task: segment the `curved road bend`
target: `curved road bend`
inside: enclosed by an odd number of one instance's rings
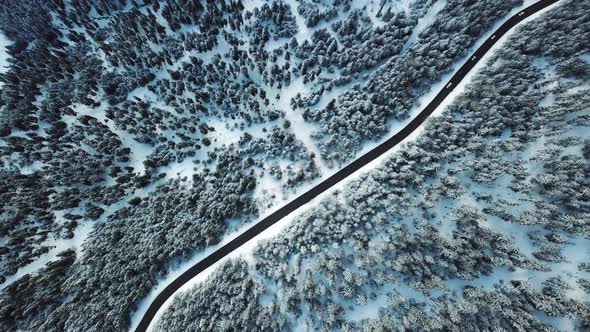
[[[275,212],[265,218],[225,245],[191,267],[166,287],[152,302],[137,327],[136,332],[142,332],[146,331],[160,307],[183,285],[200,273],[272,225],[361,168],[377,158],[398,144],[408,136],[424,122],[450,93],[463,79],[467,74],[503,35],[527,17],[559,1],[560,0],[540,0],[512,17],[497,29],[494,34],[481,45],[469,59],[453,76],[447,84],[425,108],[404,128],[381,144],[360,157],[314,187],[296,198]]]

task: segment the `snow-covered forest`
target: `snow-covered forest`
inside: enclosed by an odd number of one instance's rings
[[[128,329],[137,306],[177,267],[216,245],[331,173],[411,119],[424,96],[454,70],[493,27],[525,6],[523,0],[269,0],[163,0],[3,0],[0,12],[0,330],[65,331],[119,331]],[[407,324],[422,329],[477,323],[502,324],[516,320],[525,328],[587,324],[590,281],[588,162],[590,146],[587,128],[590,66],[589,33],[588,4],[570,0],[529,26],[492,60],[464,95],[427,128],[419,140],[293,223],[279,236],[256,248],[255,262],[236,261],[224,266],[195,290],[178,298],[159,324],[162,330],[205,330],[249,326],[253,329],[376,329]]]
[[[189,292],[178,295],[156,325],[158,330],[234,330],[248,326],[248,330],[391,331],[411,330],[512,331],[584,331],[590,328],[590,181],[590,45],[579,41],[590,40],[590,2],[568,1],[517,30],[504,47],[498,50],[461,95],[431,122],[415,142],[409,143],[377,167],[296,218],[280,235],[256,246],[253,259],[237,259],[227,262]]]

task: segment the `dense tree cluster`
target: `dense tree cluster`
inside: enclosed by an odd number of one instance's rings
[[[245,120],[232,126],[238,131],[253,123],[278,122],[283,113],[270,106],[265,90],[249,77],[247,57],[232,66],[233,59],[224,60],[219,56],[206,64],[200,54],[212,50],[222,38],[219,30],[230,22],[228,31],[239,29],[242,7],[240,2],[201,5],[193,2],[171,2],[162,7],[156,2],[147,2],[122,12],[125,3],[77,1],[68,4],[38,3],[33,1],[25,6],[10,2],[2,6],[2,22],[11,25],[2,31],[16,42],[8,48],[15,64],[1,77],[3,84],[0,93],[0,132],[6,144],[0,145],[7,203],[2,212],[6,217],[16,215],[15,222],[3,222],[3,237],[19,240],[7,242],[3,278],[48,250],[44,244],[33,250],[33,246],[46,240],[49,233],[61,231],[51,210],[55,209],[96,218],[107,206],[132,195],[132,191],[160,180],[159,168],[191,157],[211,161],[220,153],[201,149],[217,139],[211,136],[215,129],[207,124],[210,115]],[[282,24],[283,17],[291,17],[288,5],[275,5],[260,11],[278,24]],[[299,150],[297,160],[308,159],[304,176],[294,176],[303,180],[319,176],[312,160]],[[135,160],[137,143],[153,147],[153,153],[144,160]],[[59,37],[48,40],[33,33],[37,28],[48,31],[54,29]],[[295,138],[268,144],[284,144],[287,151],[301,149]],[[144,96],[130,97],[129,93],[144,90],[155,94],[160,101],[147,100]],[[22,23],[19,19],[33,20],[32,29],[10,32]],[[190,24],[199,26],[198,32],[183,31],[176,34],[169,32]],[[45,27],[52,20],[45,17],[50,11],[55,17],[56,27]],[[186,52],[191,52],[188,63],[179,60]],[[41,201],[30,198],[44,193],[48,196]],[[269,142],[276,140],[269,132],[263,134]],[[18,174],[28,167],[33,174]],[[176,70],[170,65],[176,62],[182,63]],[[276,8],[282,8],[282,14],[275,16]],[[287,184],[293,186],[299,184],[294,179]],[[142,167],[148,171],[140,175]],[[28,15],[18,11],[26,9]],[[208,104],[213,100],[217,107]]]
[[[590,327],[590,294],[588,286],[588,258],[583,253],[588,247],[590,200],[587,188],[590,166],[587,152],[588,130],[588,79],[564,69],[574,59],[585,61],[590,48],[574,41],[589,38],[588,3],[567,1],[538,20],[528,23],[498,51],[461,96],[439,117],[432,120],[419,138],[394,154],[381,165],[298,217],[279,235],[258,245],[254,253],[254,261],[230,261],[193,290],[178,296],[158,324],[159,330],[200,328],[229,330],[246,325],[253,330],[291,330],[302,327],[312,330],[532,330],[551,331],[557,329],[584,330]],[[225,306],[233,299],[250,299],[248,305]],[[210,325],[210,317],[219,317],[220,326]],[[564,47],[556,49],[553,42]]]
[[[402,120],[408,118],[408,113],[419,97],[436,81],[449,70],[454,62],[465,56],[467,51],[477,40],[483,32],[487,31],[498,18],[503,16],[522,1],[485,2],[461,1],[448,1],[433,23],[417,36],[417,40],[401,53],[385,63],[368,80],[365,85],[357,85],[342,94],[332,102],[322,107],[307,107],[304,112],[305,119],[320,123],[323,129],[319,133],[322,158],[340,163],[346,162],[356,155],[362,142],[367,139],[375,139],[382,136],[387,132],[388,124],[391,119]],[[401,52],[412,25],[407,23],[418,18],[407,18],[400,14],[391,19],[385,27],[393,25],[395,43],[391,43],[385,28],[378,29],[374,42],[367,44],[359,54],[375,54],[375,48],[387,47],[382,51],[383,59],[380,55],[373,59],[366,59],[358,63],[347,63],[347,54],[339,61],[347,66],[343,73],[360,71],[373,67],[386,57]],[[359,33],[354,19],[341,23],[340,34]]]
[[[338,15],[338,6],[340,3],[340,1],[336,1],[332,6],[326,6],[320,1],[299,1],[298,12],[305,19],[305,23],[307,27],[312,28],[318,25],[319,21],[328,21],[334,18]],[[349,3],[344,6],[349,10],[350,8]]]
[[[3,328],[8,330],[15,326],[18,321],[24,320],[29,318],[32,312],[39,310],[39,303],[44,305],[43,311],[50,312],[57,309],[62,304],[60,294],[63,294],[63,286],[69,272],[76,259],[76,252],[69,250],[59,254],[59,260],[50,263],[36,276],[27,275],[7,287],[0,296],[0,317],[2,317],[2,324]],[[40,329],[43,321],[31,321],[30,326],[31,329]],[[52,327],[57,330],[60,329],[60,325]],[[28,300],[23,301],[24,297]]]
[[[174,264],[219,241],[231,229],[258,216],[276,197],[260,184],[269,179],[279,192],[287,193],[320,176],[320,160],[343,162],[358,152],[361,140],[379,138],[389,117],[403,119],[416,98],[454,62],[491,24],[521,2],[511,1],[448,1],[430,29],[416,30],[436,1],[415,0],[404,11],[389,1],[373,1],[361,6],[353,1],[271,1],[253,6],[241,1],[133,0],[7,1],[0,5],[0,31],[14,42],[8,47],[10,66],[0,79],[0,284],[43,254],[51,262],[44,268],[10,283],[0,292],[0,330],[77,330],[106,331],[126,329],[137,305]],[[529,157],[542,172],[529,175],[525,164],[502,160],[503,153],[568,128],[588,126],[588,117],[569,115],[570,110],[583,111],[589,97],[572,89],[588,78],[588,62],[572,36],[585,39],[584,8],[577,8],[566,25],[574,32],[559,29],[549,34],[530,25],[525,29],[530,36],[546,35],[547,44],[532,37],[505,56],[503,70],[488,72],[490,86],[513,82],[506,77],[519,77],[522,84],[493,93],[476,88],[454,113],[463,114],[467,105],[476,113],[462,115],[466,126],[456,129],[448,116],[435,125],[427,151],[414,147],[388,167],[398,171],[367,182],[375,187],[359,186],[354,201],[359,210],[353,213],[343,205],[318,219],[310,217],[289,242],[274,241],[258,253],[260,277],[283,279],[285,306],[257,306],[276,300],[242,262],[225,267],[217,287],[220,298],[206,312],[224,311],[216,326],[203,319],[182,322],[196,328],[229,328],[238,322],[271,330],[289,328],[294,314],[283,312],[307,306],[318,314],[308,326],[345,327],[346,303],[367,303],[380,288],[369,281],[373,277],[384,285],[404,279],[412,288],[425,292],[445,284],[449,277],[472,279],[501,267],[538,270],[564,262],[563,249],[570,234],[587,232],[587,196],[581,174],[587,174],[588,139],[552,137],[550,147]],[[509,188],[523,195],[538,195],[525,212],[514,209],[516,203],[477,191],[472,198],[485,203],[482,209],[456,206],[447,209],[450,238],[427,223],[443,221],[431,209],[501,180],[507,174],[513,177]],[[535,250],[525,253],[500,232],[481,225],[490,216],[521,226],[534,224],[544,231],[529,234]],[[527,60],[538,55],[548,59],[556,76],[568,78],[553,88]],[[469,132],[487,137],[503,136],[509,126],[511,140],[477,145]],[[381,277],[348,266],[370,247],[362,266],[375,266]],[[558,96],[556,106],[538,111],[534,104],[548,92]],[[290,113],[320,125],[318,134],[307,133]],[[64,240],[83,244],[55,256],[55,244]],[[315,260],[319,254],[321,279],[302,267]],[[460,163],[445,168],[445,177],[430,181],[447,161]],[[375,251],[390,258],[391,266],[377,265]],[[301,271],[292,271],[284,265],[288,256],[297,261]],[[253,313],[238,320],[231,316],[236,307]],[[299,296],[302,286],[293,281],[305,272],[305,299]],[[384,216],[374,218],[384,196],[388,201]],[[372,232],[388,235],[396,244],[371,237]],[[568,302],[558,312],[584,310]],[[459,161],[465,145],[475,158]],[[314,142],[319,143],[321,155],[313,155]],[[408,215],[422,216],[424,220],[406,221]],[[550,21],[555,26],[562,24],[559,14]],[[204,297],[197,307],[203,308],[211,298]],[[586,290],[588,277],[577,281]],[[390,227],[393,219],[406,226]],[[342,250],[326,249],[336,243]],[[83,230],[92,229],[87,239]]]
[[[23,2],[16,0],[9,0],[2,3],[0,7],[0,17],[4,18],[0,22],[0,30],[9,37],[18,43],[17,49],[26,47],[27,43],[37,39],[42,39],[46,41],[54,41],[60,34],[59,30],[55,29],[51,24],[51,11],[56,11],[64,15],[64,2],[61,0],[53,0],[49,1],[39,0],[35,0]]]
[[[267,3],[263,4],[261,8],[256,7],[252,13],[254,18],[253,22],[245,26],[245,30],[252,35],[251,42],[256,45],[264,44],[270,40],[276,40],[282,38],[291,38],[297,31],[297,25],[289,5],[280,1],[273,1],[270,5]],[[251,14],[247,14],[247,19]]]
[[[11,65],[8,71],[0,75],[0,196],[3,203],[0,209],[0,283],[42,255],[51,255],[56,242],[69,239],[79,242],[78,226],[96,225],[75,262],[67,251],[67,268],[55,270],[62,260],[57,255],[45,269],[15,281],[2,291],[2,329],[60,329],[119,330],[127,327],[130,313],[167,270],[172,261],[188,257],[196,251],[218,242],[230,227],[230,220],[248,221],[257,216],[260,197],[253,196],[258,178],[272,171],[280,188],[287,191],[320,176],[314,157],[292,131],[281,109],[270,103],[269,81],[288,82],[290,73],[277,67],[267,70],[269,54],[255,37],[241,33],[244,20],[273,39],[289,39],[298,29],[289,6],[279,1],[247,13],[239,1],[208,2],[172,1],[162,5],[159,1],[71,1],[65,3],[53,1],[0,4],[0,31],[15,43],[8,47]],[[186,184],[168,169],[186,160],[194,167]],[[115,302],[119,304],[109,320],[99,319]],[[229,141],[215,130],[227,131],[241,140]],[[140,252],[148,253],[134,266],[128,263]],[[273,63],[285,58],[285,52],[274,50]],[[64,298],[74,299],[68,304],[61,303]],[[25,291],[37,296],[20,296]],[[246,49],[246,41],[256,48]],[[147,242],[136,241],[138,235]],[[121,251],[109,250],[116,245]]]
[[[185,315],[184,311],[171,312],[169,322],[164,328],[171,330],[183,330],[187,329],[196,331],[207,330],[230,330],[232,326],[255,327],[265,330],[279,330],[285,327],[285,318],[280,316],[279,307],[270,305],[269,309],[254,305],[261,298],[263,287],[255,282],[249,275],[247,263],[243,262],[237,262],[224,265],[211,276],[215,278],[210,287],[219,295],[212,300],[209,296],[209,289],[198,294],[192,294],[180,300],[184,303],[191,303],[194,308],[204,314],[198,318]],[[245,311],[249,315],[242,315],[238,318],[223,314],[229,313],[237,309]],[[205,318],[208,315],[216,319]]]

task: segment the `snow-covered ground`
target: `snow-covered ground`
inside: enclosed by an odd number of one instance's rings
[[[446,0],[437,0],[427,11],[425,15],[419,19],[416,26],[413,30],[408,40],[403,47],[403,50],[405,50],[416,41],[421,32],[422,32],[433,23],[436,19],[437,14],[446,6],[447,2]]]
[[[284,218],[243,245],[239,251],[234,251],[201,273],[183,286],[160,307],[148,330],[152,330],[155,323],[172,302],[176,294],[185,292],[206,279],[211,273],[216,268],[228,260],[240,257],[251,262],[254,249],[259,242],[274,237],[289,225],[293,219],[305,213],[305,210],[317,205],[321,200],[341,190],[344,186],[377,167],[410,142],[415,140],[424,130],[425,124],[423,124],[402,142],[355,173],[345,179],[290,215]],[[198,254],[181,267],[172,272],[163,280],[159,284],[140,305],[138,310],[132,315],[131,331],[135,328],[151,302],[162,289],[183,272],[217,248],[230,241],[253,224],[250,223],[238,231],[228,236],[218,245]],[[444,76],[436,84],[432,85],[428,93],[421,97],[415,107],[411,111],[410,119],[402,123],[398,122],[391,126],[389,137],[396,133],[409,123],[436,95],[446,84],[450,78],[465,62],[470,60],[470,55],[455,63],[452,72]],[[434,112],[431,117],[439,116],[454,99],[463,92],[466,85],[470,83],[477,72],[494,53],[497,49],[501,47],[514,32],[513,28],[496,43],[492,49],[488,52]],[[492,33],[511,16],[531,4],[533,0],[526,0],[524,5],[515,9],[508,15],[500,21],[469,50],[468,54],[472,54],[487,38],[491,37]],[[305,86],[298,86],[292,83],[291,93],[293,97],[298,92],[305,92]],[[557,5],[553,5],[523,21],[528,23]],[[298,129],[305,129],[306,123],[296,124],[298,114],[290,112],[297,115],[290,115],[289,120],[294,124],[302,127]],[[369,144],[365,144],[359,155],[364,154],[381,142]],[[433,13],[440,11],[444,6],[444,0],[439,0]],[[297,138],[304,142],[304,136],[307,131],[296,130]],[[314,151],[315,144],[310,139],[305,145],[311,147],[310,151]],[[365,308],[367,317],[373,316],[372,308]],[[425,17],[423,29],[432,18]],[[287,105],[291,97],[285,100]],[[328,171],[329,175],[335,171]],[[290,106],[284,110],[291,109]],[[299,193],[305,192],[302,189]]]
[[[69,239],[57,238],[49,238],[40,245],[51,247],[48,252],[40,256],[33,262],[19,269],[15,274],[8,277],[0,286],[0,290],[8,286],[18,280],[23,276],[29,274],[34,274],[43,268],[47,263],[59,260],[58,254],[69,249],[76,251],[76,260],[80,260],[84,256],[83,245],[97,223],[105,222],[108,217],[126,205],[128,200],[136,196],[143,197],[156,187],[152,185],[145,188],[139,189],[127,195],[117,202],[107,206],[101,206],[105,210],[98,220],[92,221],[87,220],[76,227],[73,237]],[[64,211],[53,211],[57,224],[64,223]],[[81,214],[83,212],[81,208],[77,208],[68,212]]]
[[[309,92],[309,88],[303,82],[303,77],[299,77],[291,82],[291,84],[283,91],[281,91],[280,98],[277,106],[285,112],[285,118],[291,122],[292,130],[298,140],[300,140],[304,144],[308,151],[313,152],[317,156],[315,160],[322,176],[326,176],[332,172],[320,157],[321,154],[316,144],[310,135],[317,129],[317,125],[305,121],[300,113],[293,110],[290,104],[291,99],[299,93],[303,95]]]
[[[6,48],[13,43],[4,35],[5,34],[0,33],[0,73],[5,73],[8,69],[10,64],[9,64],[8,60],[10,57]],[[1,89],[3,83],[0,82],[0,87]]]
[[[106,112],[107,104],[103,103],[99,108],[91,108],[81,104],[74,105],[74,111],[77,116],[64,116],[64,120],[68,125],[73,124],[81,115],[88,115],[93,117],[107,126],[109,130],[118,136],[121,141],[123,146],[130,148],[131,152],[130,159],[130,166],[134,167],[134,171],[142,175],[145,171],[145,167],[143,163],[149,155],[153,153],[154,149],[152,145],[141,143],[134,139],[130,133],[124,130],[119,129],[110,119],[106,117]]]
[[[5,281],[0,285],[0,289],[3,289],[18,280],[25,275],[29,274],[33,274],[45,267],[47,263],[59,260],[58,254],[70,249],[76,250],[78,260],[82,254],[82,245],[93,227],[94,223],[89,222],[79,225],[74,232],[74,236],[70,239],[59,238],[61,239],[50,238],[41,245],[51,247],[47,253],[41,255],[29,264],[18,269],[17,273],[7,277]],[[57,223],[64,223],[63,211],[54,211]]]
[[[61,248],[55,248],[51,249],[46,253],[39,256],[34,261],[27,265],[18,269],[16,273],[7,277],[4,282],[0,284],[0,290],[1,290],[7,287],[24,276],[33,274],[45,267],[47,263],[58,260],[57,254],[63,251]],[[64,243],[67,241],[63,241]]]
[[[7,50],[7,47],[13,43],[4,35],[5,34],[0,33],[0,72],[2,73],[6,72],[9,66],[8,58],[10,57]]]
[[[295,17],[298,28],[298,32],[294,37],[296,38],[297,42],[301,44],[306,40],[311,40],[311,36],[313,31],[309,29],[305,23],[305,18],[300,15],[298,9],[299,5],[296,1],[292,0],[288,0],[287,2],[290,6],[292,12]]]

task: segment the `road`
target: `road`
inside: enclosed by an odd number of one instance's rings
[[[427,106],[406,126],[397,133],[376,147],[349,164],[337,172],[262,220],[228,243],[191,267],[166,287],[157,296],[152,302],[141,320],[136,330],[138,332],[146,331],[160,307],[182,286],[203,271],[262,232],[275,223],[299,208],[361,168],[377,158],[401,142],[422,124],[463,79],[502,36],[524,19],[549,6],[560,0],[541,0],[526,8],[509,19],[494,32],[471,56],[453,76],[445,86]]]

